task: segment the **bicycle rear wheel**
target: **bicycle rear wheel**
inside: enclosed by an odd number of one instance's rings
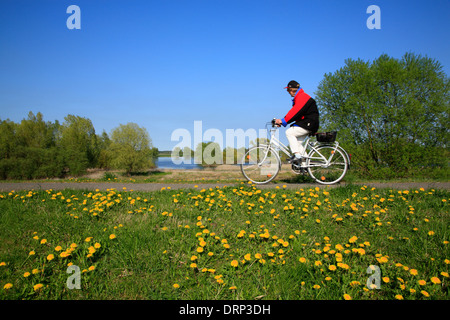
[[[280,159],[278,155],[272,148],[265,146],[258,146],[250,149],[244,156],[240,164],[242,173],[246,179],[256,184],[264,184],[269,182],[274,179],[280,170],[281,164]]]
[[[336,183],[342,180],[346,173],[348,168],[348,163],[346,154],[342,151],[340,147],[337,148],[332,145],[323,145],[310,152],[306,163],[309,175],[318,183],[328,185]]]

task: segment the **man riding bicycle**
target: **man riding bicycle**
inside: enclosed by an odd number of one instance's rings
[[[286,89],[293,99],[293,106],[283,119],[276,119],[275,121],[276,125],[285,127],[289,124],[292,123],[289,129],[286,130],[286,135],[293,155],[289,160],[290,163],[301,163],[302,156],[304,155],[305,149],[301,142],[302,142],[307,135],[311,133],[316,133],[319,127],[319,112],[315,100],[305,93],[298,82],[292,79],[284,89]]]

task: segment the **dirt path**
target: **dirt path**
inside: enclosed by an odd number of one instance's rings
[[[4,192],[24,190],[62,190],[66,189],[97,190],[104,191],[108,189],[115,189],[119,191],[125,190],[144,191],[158,191],[163,188],[178,189],[187,189],[194,188],[203,189],[230,186],[238,187],[244,185],[239,183],[218,183],[214,184],[210,183],[127,183],[101,182],[17,182],[13,183],[7,182],[0,182],[0,192]],[[353,183],[359,185],[365,185],[369,187],[397,189],[401,190],[425,188],[426,189],[435,189],[450,190],[450,182],[413,182],[399,183],[395,182],[387,183],[370,183]],[[257,186],[257,188],[264,189],[273,189],[277,187],[291,189],[305,189],[318,187],[320,188],[345,186],[345,183],[329,186],[325,186],[318,184],[301,183],[295,184],[290,184],[272,184]]]

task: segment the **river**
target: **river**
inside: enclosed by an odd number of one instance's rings
[[[203,168],[199,165],[197,164],[193,164],[194,160],[192,159],[186,163],[176,164],[173,162],[171,157],[158,157],[155,161],[157,168],[162,169],[184,169],[182,170],[191,169],[201,169]]]

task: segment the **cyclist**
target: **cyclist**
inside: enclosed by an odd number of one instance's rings
[[[297,164],[301,163],[302,156],[304,155],[305,149],[302,142],[307,135],[310,134],[316,133],[319,127],[319,112],[315,100],[312,98],[302,89],[297,81],[291,80],[285,88],[292,98],[293,103],[292,107],[283,119],[276,119],[275,121],[276,125],[285,127],[289,124],[292,123],[289,129],[286,130],[286,136],[289,142],[290,147],[293,154],[288,162]]]

